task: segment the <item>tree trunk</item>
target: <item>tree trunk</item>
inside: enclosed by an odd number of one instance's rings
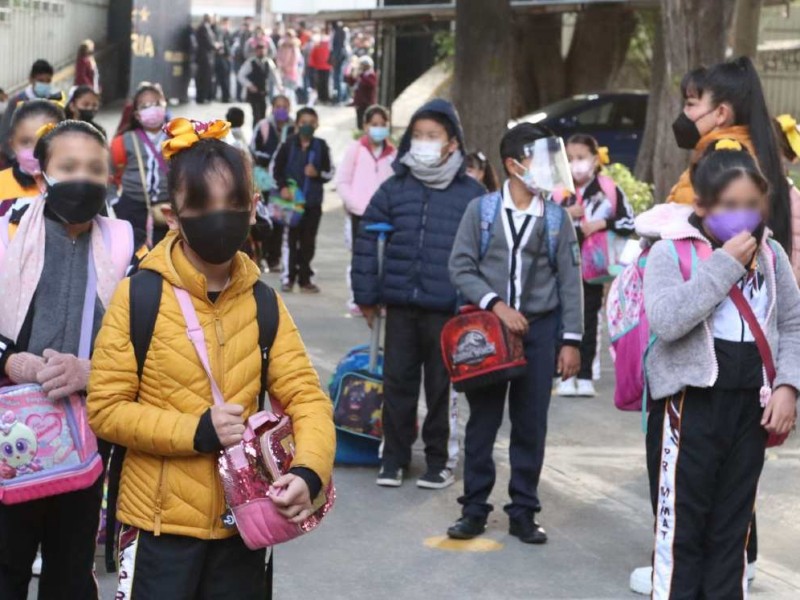
[[[692,69],[704,64],[710,65],[724,60],[727,36],[732,17],[735,0],[719,0],[715,2],[704,0],[661,0],[661,48],[656,48],[656,54],[663,52],[663,68],[653,70],[662,74],[653,78],[648,109],[647,124],[637,166],[637,174],[652,174],[657,203],[665,201],[668,193],[688,164],[688,153],[678,149],[673,140],[671,125],[682,109],[683,100],[680,93],[680,83],[684,75]]]
[[[512,61],[513,67],[512,80],[512,116],[519,116],[549,103],[562,99],[566,93],[566,75],[564,69],[564,61],[561,54],[562,32],[562,18],[560,14],[543,14],[541,15],[518,15],[513,18],[512,30]]]
[[[510,0],[459,0],[456,5],[456,42],[454,84],[454,99],[462,120],[468,150],[482,150],[496,168],[500,168],[499,145],[510,115],[511,97],[511,46],[509,32],[511,21]]]
[[[578,14],[566,64],[567,93],[571,94],[600,91],[604,91],[608,84],[616,75],[624,63],[637,22],[634,10],[628,7],[609,7],[597,6],[588,8]]]
[[[756,56],[758,43],[761,11],[763,0],[738,0],[736,4],[734,23],[734,38],[733,43],[734,55],[739,56],[748,56],[754,59]]]

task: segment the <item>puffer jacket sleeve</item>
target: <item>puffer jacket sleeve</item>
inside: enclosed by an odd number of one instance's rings
[[[130,336],[129,318],[130,306],[129,300],[130,280],[125,278],[120,284],[108,308],[100,331],[95,342],[88,392],[87,408],[90,425],[99,438],[136,450],[160,456],[187,456],[197,454],[194,448],[194,438],[201,417],[137,402],[139,383],[134,352]]]
[[[292,468],[308,468],[318,475],[324,486],[331,480],[336,442],[333,420],[333,405],[322,389],[318,376],[312,365],[299,332],[283,301],[278,297],[279,311],[279,327],[270,353],[267,385],[271,397],[278,400],[293,424],[296,450]]]
[[[351,274],[355,303],[364,306],[373,306],[379,303],[381,299],[380,289],[381,285],[378,276],[377,243],[377,235],[366,231],[364,226],[370,224],[391,223],[389,200],[390,195],[388,186],[392,181],[391,179],[379,187],[371,200],[362,218],[362,224],[354,241],[354,249]]]
[[[778,353],[776,359],[776,366],[777,374],[774,386],[788,385],[800,391],[800,369],[796,358],[800,355],[800,292],[796,283],[789,259],[784,250],[776,243],[771,245],[777,256],[776,274],[777,284],[777,291],[776,296],[779,339]]]

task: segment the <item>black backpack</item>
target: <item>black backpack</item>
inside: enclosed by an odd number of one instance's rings
[[[144,269],[139,271],[130,278],[130,333],[137,364],[137,376],[141,380],[148,350],[158,316],[163,287],[163,278],[158,272]],[[259,329],[259,345],[262,357],[261,382],[259,397],[259,410],[264,409],[267,392],[267,374],[269,353],[277,333],[279,322],[279,309],[275,292],[262,281],[258,281],[253,288],[257,309],[257,318]],[[120,477],[125,454],[125,448],[115,444],[111,451],[108,467],[108,479],[105,556],[107,572],[111,573],[116,572],[116,555],[117,545],[116,526],[116,506],[119,490]]]

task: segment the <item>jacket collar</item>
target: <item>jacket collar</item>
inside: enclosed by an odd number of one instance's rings
[[[383,148],[381,153],[376,160],[381,160],[391,155],[395,152],[395,148],[388,139],[383,143]],[[359,139],[359,143],[365,148],[369,151],[370,155],[374,156],[372,149],[370,140],[368,135],[364,135]]]

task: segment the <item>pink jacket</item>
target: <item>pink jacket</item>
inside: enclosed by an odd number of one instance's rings
[[[381,184],[393,175],[392,165],[397,155],[396,148],[387,141],[384,146],[382,154],[376,159],[372,152],[368,136],[364,136],[349,147],[342,162],[337,170],[336,184],[338,192],[348,213],[358,216],[363,215],[373,196]]]

